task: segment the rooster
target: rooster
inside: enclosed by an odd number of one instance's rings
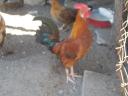
[[[0,14],[0,47],[2,47],[3,46],[6,35],[6,29],[5,22],[2,16]]]
[[[74,23],[69,37],[64,39],[65,40],[59,41],[58,42],[59,38],[59,31],[57,27],[54,23],[51,23],[51,20],[44,19],[40,18],[42,21],[42,26],[39,28],[42,30],[38,30],[36,34],[36,40],[40,43],[46,45],[53,53],[58,55],[59,56],[62,63],[64,65],[67,78],[67,82],[71,81],[69,82],[75,83],[74,81],[75,77],[79,77],[80,76],[74,73],[74,69],[73,67],[76,63],[78,61],[87,54],[87,53],[92,45],[92,34],[89,30],[87,25],[85,17],[86,18],[90,16],[90,14],[89,9],[87,5],[83,4],[79,3],[81,4],[76,4],[75,6],[79,11],[77,12],[76,19]],[[47,30],[45,29],[46,27],[48,28]],[[36,20],[38,19],[33,19]],[[54,25],[54,29],[53,27]]]

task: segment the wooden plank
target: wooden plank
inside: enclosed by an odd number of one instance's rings
[[[106,75],[99,73],[85,70],[84,73],[83,81],[82,90],[82,96],[120,96],[119,85],[118,87],[116,83],[119,82],[114,78],[111,76]]]
[[[119,40],[120,35],[121,33],[120,34],[121,25],[123,21],[122,16],[123,10],[122,12],[123,6],[123,4],[124,0],[115,0],[115,30],[117,33],[117,38],[115,39]]]

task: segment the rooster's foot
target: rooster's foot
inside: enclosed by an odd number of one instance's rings
[[[73,67],[70,68],[70,72],[69,74],[69,69],[66,68],[65,71],[66,71],[67,79],[67,83],[70,82],[74,84],[75,84],[75,78],[81,78],[83,76],[76,74],[78,73],[74,73],[74,71]]]

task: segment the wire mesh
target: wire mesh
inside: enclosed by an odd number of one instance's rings
[[[119,59],[118,63],[116,65],[116,69],[117,67],[116,72],[118,73],[121,80],[121,85],[122,91],[124,95],[124,96],[128,96],[128,55],[127,57],[128,53],[128,49],[127,51],[128,43],[128,7],[127,9],[128,5],[128,0],[126,0],[122,3],[124,3],[124,7],[122,15],[123,16],[126,18],[123,18],[122,28],[120,30],[120,38],[118,42],[119,43],[119,47],[115,48],[117,49],[117,52]]]

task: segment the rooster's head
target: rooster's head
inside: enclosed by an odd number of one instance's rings
[[[87,4],[83,3],[76,3],[74,6],[74,8],[79,10],[81,17],[86,18],[90,17],[91,13],[91,9]]]

